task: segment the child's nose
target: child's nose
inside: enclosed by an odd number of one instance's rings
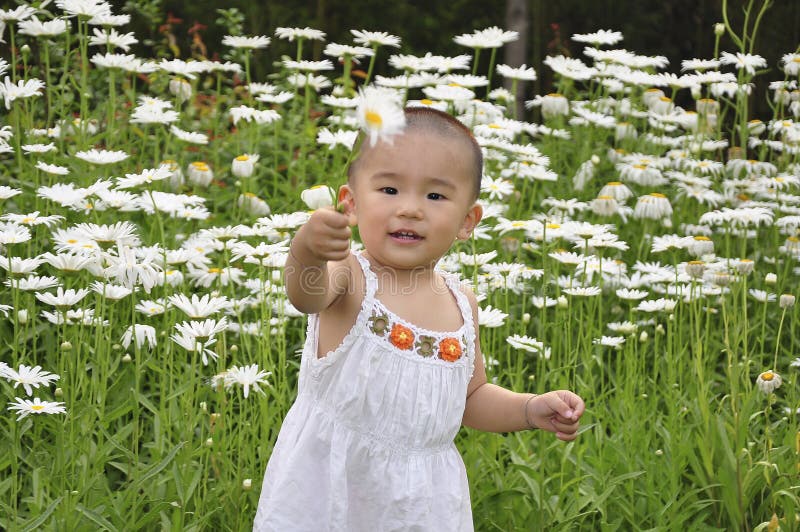
[[[410,218],[422,218],[422,211],[420,203],[416,198],[406,197],[400,204],[398,211],[398,216]]]

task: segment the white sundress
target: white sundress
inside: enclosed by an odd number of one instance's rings
[[[467,386],[473,373],[475,334],[471,308],[454,275],[442,274],[460,309],[464,324],[455,332],[430,331],[401,319],[376,299],[377,278],[365,257],[355,254],[366,278],[365,296],[355,323],[337,349],[318,359],[318,315],[311,315],[302,357],[297,398],[285,418],[267,467],[254,523],[254,531],[382,531],[473,531],[468,483],[464,463],[454,444],[464,413]]]

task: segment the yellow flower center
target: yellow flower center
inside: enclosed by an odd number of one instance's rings
[[[245,155],[240,155],[235,158],[236,161],[244,162],[249,160],[249,156]]]
[[[693,265],[703,265],[705,264],[704,261],[694,260],[693,261],[689,261],[688,264]]]
[[[611,196],[607,195],[600,195],[596,198],[599,200],[609,200],[613,199]]]
[[[791,236],[787,238],[787,240],[794,243],[799,242],[800,242],[800,238],[792,236]]]
[[[558,98],[563,98],[564,96],[559,93],[550,93],[545,96],[549,97]]]
[[[24,217],[22,221],[23,224],[29,224],[36,220],[34,219],[36,218],[28,217]]]
[[[666,198],[666,195],[665,195],[661,193],[654,192],[650,194],[651,197],[660,198]]]
[[[621,182],[617,181],[607,182],[607,186],[621,186],[622,184]]]
[[[420,103],[424,105],[432,105],[434,102],[432,100],[428,99],[424,99],[420,100]]]
[[[511,226],[516,228],[517,227],[523,227],[525,226],[525,222],[517,221],[513,221],[515,222],[512,222]]]
[[[78,242],[78,240],[76,239],[68,239],[66,242],[69,244],[74,244]]]
[[[670,98],[665,96],[662,96],[658,99],[663,102],[671,102],[671,100]]]
[[[694,240],[699,241],[708,241],[712,240],[710,238],[705,236],[700,235],[694,237]]]
[[[497,124],[492,123],[491,125],[490,123],[488,127],[494,129],[502,129],[502,126],[501,126]]]
[[[208,273],[212,273],[217,274],[221,273],[222,270],[219,268],[213,267],[208,269]]]
[[[549,223],[544,226],[548,229],[558,229],[562,226],[559,224],[553,223]]]
[[[35,404],[30,406],[31,410],[36,411],[40,411],[44,409],[45,408],[44,405]]]
[[[633,165],[633,168],[640,170],[644,170],[647,169],[647,165],[645,164],[637,164]]]
[[[774,379],[774,374],[771,372],[765,372],[761,374],[761,379],[765,381],[770,381]]]
[[[383,121],[381,115],[373,111],[368,110],[365,115],[365,119],[368,125],[372,127],[376,127],[376,128],[381,126]]]
[[[255,193],[249,192],[245,192],[243,195],[250,198],[253,198],[257,197]]]

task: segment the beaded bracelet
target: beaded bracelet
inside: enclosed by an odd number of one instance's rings
[[[524,412],[525,420],[528,426],[529,431],[530,430],[537,429],[538,427],[529,420],[528,413],[528,405],[533,398],[537,397],[537,394],[532,394],[526,401],[524,405]]]

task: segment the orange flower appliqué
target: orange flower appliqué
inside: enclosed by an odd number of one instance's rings
[[[439,345],[439,355],[441,359],[449,362],[453,362],[457,360],[461,357],[462,351],[460,343],[457,339],[449,337],[442,340]]]
[[[400,349],[407,350],[413,347],[415,338],[413,332],[408,328],[400,324],[394,324],[391,329],[390,338],[391,343],[396,347]]]

